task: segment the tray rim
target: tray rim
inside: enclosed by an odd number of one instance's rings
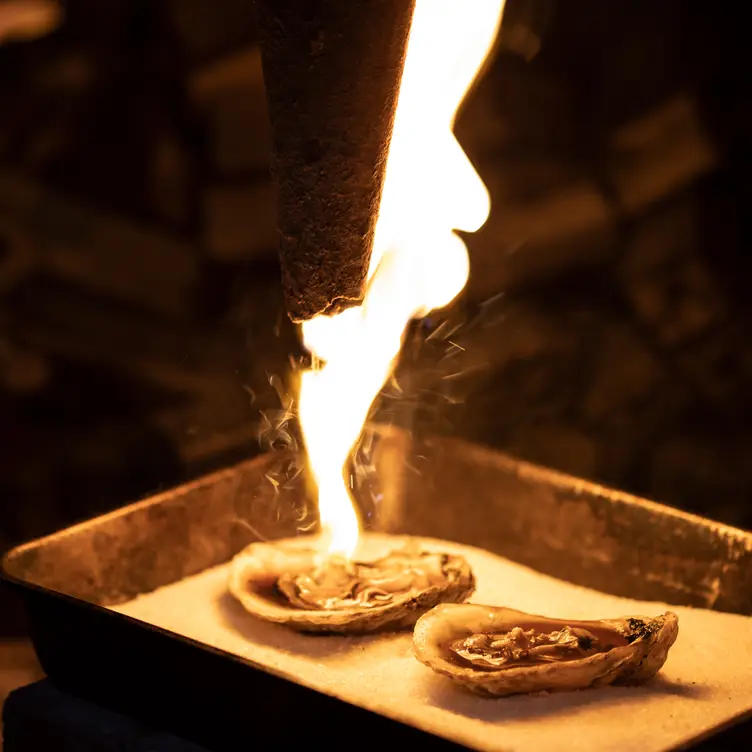
[[[450,445],[455,444],[461,447],[463,451],[469,451],[504,467],[517,476],[530,480],[541,481],[561,489],[567,489],[575,493],[585,492],[615,502],[641,508],[703,527],[709,527],[729,537],[737,539],[747,544],[748,550],[752,553],[752,532],[654,500],[638,496],[625,491],[517,458],[513,455],[496,450],[489,446],[454,438],[445,438],[444,442]]]
[[[48,534],[34,538],[11,547],[0,555],[0,579],[5,578],[23,583],[28,581],[17,577],[6,568],[15,558],[50,541],[62,539],[97,524],[122,517],[142,509],[157,505],[167,498],[185,494],[203,486],[210,486],[222,477],[231,477],[237,470],[253,463],[260,463],[262,458],[268,460],[271,454],[261,454],[232,466],[214,471],[135,501],[130,502],[123,506],[102,514],[91,516]]]
[[[752,532],[659,502],[520,459],[510,454],[498,451],[489,446],[451,437],[441,437],[441,441],[450,448],[454,446],[462,452],[474,454],[479,460],[502,467],[512,474],[527,480],[539,482],[578,494],[586,493],[617,503],[639,508],[700,527],[711,529],[719,534],[740,544],[747,552],[752,553]],[[132,502],[106,513],[89,517],[43,536],[37,537],[9,548],[0,554],[0,578],[23,583],[27,581],[13,574],[10,568],[15,558],[52,540],[59,540],[96,524],[126,516],[142,509],[157,505],[166,499],[184,495],[203,486],[211,486],[223,477],[231,477],[248,466],[271,462],[283,453],[271,452],[260,454],[231,466],[217,470]],[[391,431],[396,431],[395,427],[386,427]]]

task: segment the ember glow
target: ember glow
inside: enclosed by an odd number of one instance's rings
[[[464,288],[469,272],[467,249],[454,230],[474,232],[484,224],[491,206],[487,190],[452,133],[456,112],[489,53],[500,24],[504,0],[417,0],[409,41],[390,148],[365,302],[332,317],[319,316],[301,326],[305,345],[315,357],[313,368],[300,375],[299,417],[310,468],[317,485],[319,516],[331,553],[351,557],[357,546],[361,522],[344,475],[345,465],[367,419],[370,407],[394,368],[409,321],[449,304]]]

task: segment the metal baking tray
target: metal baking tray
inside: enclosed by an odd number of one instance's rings
[[[58,687],[220,752],[267,741],[278,748],[332,738],[332,727],[359,729],[358,736],[376,743],[429,744],[436,749],[460,749],[457,745],[274,675],[248,661],[105,609],[225,562],[252,540],[292,535],[306,512],[300,474],[294,480],[296,457],[277,452],[268,454],[9,551],[2,561],[2,576],[25,600],[33,642],[44,670]],[[448,438],[414,439],[399,430],[379,430],[370,436],[366,453],[372,469],[360,486],[368,528],[448,539],[482,548],[561,579],[617,595],[752,615],[752,534],[519,461],[487,448]],[[702,743],[716,750],[723,741],[736,744],[751,731],[749,719]]]

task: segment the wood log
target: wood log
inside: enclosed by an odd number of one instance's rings
[[[204,0],[167,0],[166,5],[174,28],[189,59],[199,63],[223,54],[237,45],[253,39],[255,26],[252,12],[247,0],[224,0],[220,3],[208,3]]]
[[[274,221],[275,193],[267,180],[250,185],[212,186],[204,194],[204,246],[211,257],[221,261],[230,261],[274,254],[276,243],[276,229]]]
[[[571,166],[569,183],[563,183],[556,165],[548,169],[553,177],[539,200],[522,201],[507,198],[509,177],[505,172],[505,159],[497,159],[477,165],[479,172],[489,186],[492,202],[491,216],[482,229],[468,240],[471,251],[470,296],[482,298],[503,290],[509,291],[554,274],[567,267],[602,262],[612,251],[612,241],[620,220],[639,216],[657,202],[673,195],[712,170],[718,161],[710,140],[701,127],[693,100],[685,93],[616,131],[611,140],[612,147],[603,164],[603,181],[610,184],[614,193],[612,201],[594,178],[583,177]]]
[[[269,170],[271,147],[271,137],[265,100],[263,92],[259,93],[252,90],[238,89],[218,99],[210,110],[207,118],[210,135],[211,163],[218,176],[225,177],[262,173],[267,177]],[[275,210],[273,209],[270,219],[274,220]]]
[[[414,5],[413,0],[312,0],[303,7],[295,0],[256,0],[257,20],[274,146],[273,171],[278,187],[278,219],[283,283],[289,315],[294,320],[305,320],[321,313],[332,313],[362,302],[385,172],[386,160]]]
[[[159,411],[148,417],[148,424],[173,440],[175,448],[182,461],[193,466],[197,463],[206,463],[216,458],[227,458],[242,449],[243,458],[251,456],[258,448],[259,419],[242,411],[234,411],[232,419],[218,420],[215,402],[209,399],[185,409]]]
[[[220,176],[234,176],[259,172],[268,172],[271,152],[271,138],[259,47],[255,45],[246,47],[203,66],[191,75],[188,86],[192,100],[205,112],[209,135],[209,146],[212,165]]]
[[[0,389],[4,388],[11,392],[27,394],[37,392],[47,385],[50,375],[49,365],[45,358],[36,353],[20,348],[0,334]]]
[[[194,305],[195,290],[198,283],[199,261],[197,252],[189,245],[152,230],[140,227],[118,217],[98,211],[81,202],[70,199],[27,179],[2,171],[0,175],[0,212],[10,217],[15,224],[22,228],[32,248],[36,266],[59,278],[67,280],[99,293],[174,317],[187,317]]]
[[[190,394],[209,394],[238,388],[235,364],[243,353],[229,336],[216,331],[203,331],[188,323],[184,324],[158,319],[138,309],[101,300],[52,279],[39,278],[19,289],[8,302],[9,333],[18,343],[50,355],[66,357],[76,361],[109,365],[163,387]]]
[[[37,267],[37,257],[34,246],[29,236],[27,229],[11,218],[0,213],[0,294],[5,293],[33,272]]]
[[[198,103],[204,105],[212,103],[217,97],[240,90],[255,92],[262,98],[264,97],[264,84],[260,49],[255,44],[232,52],[199,68],[189,77],[188,88],[191,96]]]
[[[616,131],[612,139],[611,176],[624,211],[630,214],[638,213],[658,200],[666,198],[695,178],[710,171],[717,164],[717,154],[708,136],[703,130],[694,100],[689,94],[681,93],[646,115]]]
[[[62,9],[54,0],[37,0],[33,2],[14,0],[10,0],[0,4],[0,43],[32,40],[44,36],[58,27],[62,19],[63,14]]]

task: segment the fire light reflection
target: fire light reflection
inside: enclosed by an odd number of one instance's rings
[[[491,206],[487,190],[452,133],[456,112],[492,48],[500,24],[504,0],[417,0],[412,24],[390,148],[366,296],[363,304],[332,317],[320,316],[302,325],[304,344],[314,356],[313,368],[301,374],[298,411],[310,469],[317,486],[319,515],[329,552],[351,557],[357,546],[361,521],[344,476],[345,465],[367,419],[372,404],[394,368],[409,321],[449,304],[464,289],[469,271],[467,248],[454,230],[474,232],[484,224]]]

